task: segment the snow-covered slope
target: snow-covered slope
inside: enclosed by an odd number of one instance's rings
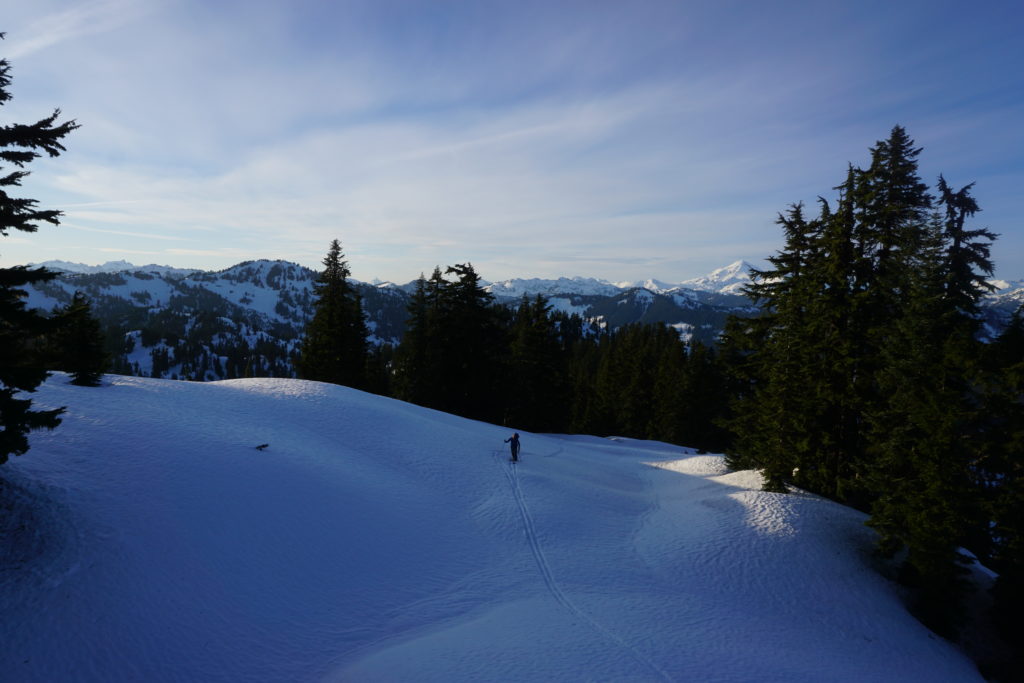
[[[996,290],[987,296],[985,301],[989,307],[1000,309],[1012,314],[1024,304],[1024,280],[1011,281],[993,280],[989,283],[996,287]]]
[[[681,286],[677,283],[669,283],[659,280],[650,278],[642,281],[621,281],[614,284],[621,289],[629,289],[638,288],[657,293],[664,293],[676,290]]]
[[[55,432],[33,434],[33,450],[5,465],[4,507],[0,524],[0,679],[25,682],[78,681],[936,681],[979,680],[970,661],[907,614],[894,587],[871,568],[871,535],[859,513],[813,496],[760,493],[756,474],[727,472],[719,456],[695,456],[676,446],[627,440],[523,434],[522,462],[511,466],[502,442],[511,431],[331,385],[269,379],[197,383],[113,376],[99,389],[76,387],[57,374],[34,395],[38,406],[68,406],[64,422]]]
[[[686,297],[694,301],[695,292],[729,295],[740,295],[742,287],[750,282],[748,271],[753,266],[745,261],[741,260],[715,270],[705,276],[674,283],[653,279],[614,282],[598,279],[581,277],[549,279],[512,279],[488,284],[486,289],[499,299],[513,299],[540,294],[549,297],[615,297],[632,290],[645,290],[657,294]]]
[[[741,260],[713,271],[708,275],[683,281],[679,283],[670,283],[655,279],[613,282],[599,279],[581,277],[549,279],[513,279],[492,283],[487,286],[488,291],[500,298],[521,298],[524,294],[530,297],[540,294],[547,296],[561,295],[600,296],[616,296],[631,289],[644,289],[657,294],[672,294],[688,290],[726,294],[741,294],[740,289],[750,281],[748,271],[752,266],[748,262]]]
[[[562,277],[555,279],[514,279],[486,284],[485,289],[496,297],[503,299],[512,298],[520,298],[525,295],[532,298],[538,294],[546,296],[562,295],[605,296],[613,296],[620,293],[621,288],[604,280],[580,277]]]

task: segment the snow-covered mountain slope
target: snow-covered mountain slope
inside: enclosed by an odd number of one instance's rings
[[[103,388],[77,388],[57,374],[34,395],[37,407],[68,406],[58,430],[34,434],[30,452],[5,464],[0,541],[0,676],[11,681],[518,681],[980,681],[965,655],[917,623],[900,602],[898,589],[873,569],[872,536],[861,514],[814,496],[761,493],[755,473],[726,471],[720,456],[694,455],[663,443],[522,434],[522,462],[512,466],[502,441],[511,431],[332,385],[283,379],[197,383],[112,376]]]
[[[578,295],[587,296],[615,296],[621,292],[621,287],[604,280],[580,277],[563,277],[555,279],[513,279],[486,284],[485,289],[497,298],[512,299],[518,299],[525,295],[531,298],[537,295],[552,296]]]
[[[993,280],[991,283],[997,289],[985,298],[987,306],[1011,315],[1024,304],[1024,280],[1012,281]]]
[[[220,272],[196,271],[182,277],[137,271],[92,274],[70,273],[26,289],[30,307],[46,310],[69,303],[75,291],[83,291],[92,300],[93,312],[111,337],[111,347],[122,349],[114,355],[114,371],[135,375],[208,380],[234,377],[253,372],[258,375],[292,376],[292,361],[307,322],[313,313],[315,272],[291,262],[262,260],[242,263]],[[373,343],[397,343],[405,326],[407,294],[390,285],[373,286],[354,282],[361,292]]]
[[[499,298],[520,298],[524,295],[531,297],[540,294],[547,296],[564,296],[568,295],[613,297],[630,290],[641,289],[658,294],[671,294],[683,291],[694,291],[727,294],[740,294],[741,287],[749,281],[748,271],[752,265],[741,260],[713,271],[708,275],[676,283],[670,283],[655,279],[612,282],[606,280],[580,277],[549,279],[512,279],[488,284],[487,290]]]
[[[78,289],[91,298],[94,311],[110,338],[109,347],[114,350],[114,371],[126,374],[207,380],[245,376],[294,376],[293,361],[307,322],[313,314],[315,272],[292,262],[263,260],[245,262],[221,271],[166,274],[138,269],[96,273],[65,272],[54,281],[26,288],[29,306],[47,310],[67,304]],[[546,295],[552,308],[581,317],[589,322],[612,330],[632,323],[663,323],[678,328],[685,336],[707,344],[715,343],[729,315],[757,315],[757,308],[738,292],[747,280],[748,263],[739,261],[704,277],[675,285],[654,280],[616,284],[590,278],[521,279],[489,284],[488,289],[499,303],[515,306],[522,296]],[[399,286],[389,282],[371,284],[352,281],[362,297],[372,344],[398,344],[404,332],[408,302],[416,283]],[[1024,289],[1008,281],[1001,291],[983,300],[987,338],[995,338],[1024,299]]]
[[[681,286],[677,283],[669,283],[659,280],[650,278],[642,281],[624,281],[616,282],[615,286],[621,289],[645,289],[652,292],[663,293],[676,290]]]

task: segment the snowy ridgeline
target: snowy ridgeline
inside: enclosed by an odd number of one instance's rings
[[[54,261],[43,265],[62,271],[58,279],[26,288],[28,307],[49,311],[68,304],[77,290],[90,297],[93,313],[107,332],[114,373],[180,379],[216,380],[247,376],[294,377],[293,359],[314,310],[316,272],[293,263],[263,260],[245,262],[219,272],[177,270],[164,266],[136,266],[120,261],[93,267]],[[486,286],[501,304],[517,305],[522,296],[547,295],[552,308],[587,319],[595,328],[612,329],[635,322],[664,322],[685,331],[684,338],[712,343],[731,313],[750,314],[750,301],[726,291],[745,280],[745,263],[739,262],[692,283],[695,289],[653,281],[614,284],[585,278],[561,278],[557,280],[511,280]],[[414,282],[400,287],[392,283],[353,283],[361,295],[372,345],[398,344],[403,336]]]
[[[671,681],[978,681],[972,662],[908,615],[896,588],[871,567],[872,537],[860,514],[815,496],[761,493],[756,473],[727,471],[720,456],[696,455],[664,443],[523,434],[520,464],[508,463],[505,430],[337,386],[291,380],[238,380],[203,384],[111,376],[101,389],[74,387],[57,374],[34,395],[38,407],[68,406],[63,425],[51,433],[36,433],[31,452],[8,463],[0,533],[0,679],[15,681]]]
[[[28,306],[46,311],[68,304],[77,290],[91,298],[93,313],[108,333],[114,373],[180,379],[216,380],[245,376],[294,377],[293,361],[307,322],[314,313],[316,272],[293,263],[263,260],[245,262],[219,272],[192,271],[161,266],[136,266],[120,261],[93,267],[56,261],[43,264],[63,272],[56,280],[26,288]],[[523,296],[545,295],[553,309],[580,316],[597,328],[612,330],[634,323],[665,323],[680,331],[681,338],[713,345],[730,315],[755,316],[757,309],[739,291],[749,280],[750,263],[738,261],[707,275],[675,284],[652,280],[612,283],[591,278],[515,279],[492,283],[485,288],[501,303],[515,306]],[[354,283],[362,298],[372,345],[398,344],[404,334],[410,294],[416,283],[399,286],[389,282]],[[999,282],[1000,291],[985,299],[985,335],[995,338],[1024,299],[1024,282]]]

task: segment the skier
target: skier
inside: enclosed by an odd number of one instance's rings
[[[510,443],[511,455],[511,462],[518,462],[518,455],[520,448],[519,433],[514,433],[512,437],[504,440],[505,443]]]

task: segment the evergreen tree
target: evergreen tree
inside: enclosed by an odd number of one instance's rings
[[[860,474],[865,446],[863,431],[862,396],[872,385],[864,380],[857,364],[861,361],[858,351],[866,348],[866,330],[855,324],[854,299],[857,267],[856,252],[853,236],[856,227],[853,189],[858,172],[850,166],[845,182],[836,188],[840,195],[834,210],[822,198],[820,217],[821,231],[817,241],[818,257],[813,265],[814,282],[807,302],[802,342],[805,355],[811,366],[804,376],[807,382],[804,399],[798,407],[811,413],[806,441],[795,464],[793,481],[796,485],[861,508],[867,505]]]
[[[675,329],[661,324],[631,324],[602,335],[597,341],[578,345],[571,366],[574,400],[572,419],[573,430],[606,435],[619,435],[642,439],[661,439],[689,445],[700,445],[686,439],[700,439],[699,435],[684,431],[688,426],[686,414],[699,399],[685,394],[693,385],[688,383],[686,348]]]
[[[394,358],[394,349],[391,344],[385,343],[371,348],[368,353],[365,388],[372,393],[384,396],[392,395],[391,376]]]
[[[667,345],[661,349],[657,361],[653,388],[652,417],[652,438],[670,443],[703,447],[691,440],[692,410],[694,404],[689,393],[694,388],[689,383],[690,370],[686,347],[683,343]]]
[[[945,296],[951,306],[955,307],[962,315],[959,319],[973,327],[977,324],[979,295],[993,291],[995,287],[986,279],[993,274],[993,266],[990,256],[990,245],[998,236],[987,229],[965,229],[965,221],[980,211],[977,201],[969,194],[974,182],[955,192],[949,187],[944,177],[939,175],[938,186],[940,194],[939,203],[945,206],[945,219],[943,231],[947,246],[943,261],[945,277]]]
[[[941,275],[936,268],[930,278],[924,273],[906,294],[909,303],[892,331],[888,347],[880,350],[881,360],[877,381],[885,400],[869,414],[871,467],[867,474],[869,486],[876,495],[868,524],[880,532],[880,551],[889,556],[906,547],[907,555],[902,570],[903,581],[918,588],[914,606],[922,620],[936,631],[948,631],[956,618],[959,548],[965,542],[970,524],[975,520],[969,462],[975,444],[968,428],[976,407],[964,378],[963,367],[949,338],[949,311],[942,297]]]
[[[680,386],[681,404],[679,431],[675,438],[665,438],[668,442],[691,446],[708,452],[721,453],[729,447],[729,434],[720,424],[728,417],[728,389],[722,365],[714,348],[705,345],[698,341],[691,340],[686,346],[685,361],[682,367]],[[665,349],[674,354],[673,349]]]
[[[871,468],[872,452],[867,448],[866,417],[882,409],[885,400],[878,383],[883,351],[898,338],[897,328],[912,287],[913,273],[922,266],[924,245],[927,241],[931,198],[916,173],[918,150],[900,126],[871,149],[872,161],[867,171],[849,167],[835,210],[823,199],[819,216],[808,222],[797,205],[778,219],[787,240],[784,249],[770,260],[774,268],[756,272],[747,294],[761,302],[766,312],[755,322],[736,321],[727,329],[728,357],[741,366],[730,370],[734,381],[745,381],[742,397],[734,401],[731,428],[736,435],[730,462],[763,469],[769,489],[782,490],[788,481],[864,509],[874,496],[865,486],[864,476]]]
[[[879,141],[871,149],[871,163],[867,170],[856,174],[853,188],[855,219],[854,238],[857,262],[855,289],[867,298],[865,309],[871,327],[884,326],[894,308],[898,309],[901,300],[898,295],[905,289],[907,279],[912,273],[919,246],[924,241],[932,205],[932,197],[918,174],[917,158],[921,151],[901,126],[894,126],[887,140]]]
[[[359,293],[347,281],[350,271],[343,255],[339,241],[335,239],[331,243],[328,253],[323,261],[325,267],[314,286],[314,292],[317,297],[314,315],[308,324],[301,347],[298,369],[302,378],[360,388],[364,386],[368,355],[368,331]]]
[[[605,421],[600,413],[602,405],[598,398],[595,378],[598,372],[601,355],[600,345],[604,342],[604,336],[596,338],[579,338],[572,343],[568,364],[568,374],[571,391],[571,402],[569,420],[569,433],[600,434]]]
[[[410,305],[406,334],[396,354],[396,387],[399,397],[424,406],[468,417],[497,423],[502,420],[508,390],[504,364],[508,344],[498,309],[470,263],[447,267],[443,275],[437,267],[429,280],[420,279]],[[445,275],[455,275],[457,279],[448,281]]]
[[[441,398],[448,412],[486,421],[500,422],[503,415],[508,384],[503,362],[508,342],[499,318],[499,309],[494,305],[492,296],[484,290],[479,276],[470,264],[457,264],[446,269],[446,275],[454,275],[457,279],[448,283],[443,289],[440,328],[440,336],[443,346],[439,348],[445,393]]]
[[[946,204],[946,218],[936,215],[927,227],[927,237],[919,243],[916,267],[908,270],[910,286],[904,293],[905,305],[880,356],[879,388],[885,398],[871,414],[874,490],[878,493],[869,523],[882,533],[882,549],[908,548],[904,577],[919,588],[919,610],[924,620],[937,630],[955,630],[959,564],[967,561],[957,549],[979,539],[977,531],[988,526],[978,479],[984,479],[986,416],[982,410],[980,355],[978,301],[989,288],[984,276],[992,276],[989,241],[996,236],[986,230],[964,230],[964,220],[979,210],[967,187],[954,194],[940,175],[941,203]]]
[[[1019,625],[1020,614],[1024,608],[1024,460],[1021,456],[1024,451],[1024,310],[1018,310],[1005,330],[985,352],[987,386],[985,412],[989,417],[987,437],[984,441],[984,456],[977,468],[984,507],[988,545],[985,555],[986,564],[999,575],[993,590],[995,619],[1004,637],[1017,648],[1018,653],[1024,651],[1024,632]],[[1024,664],[1024,656],[1018,655],[1018,665]]]
[[[421,405],[429,405],[430,388],[436,386],[436,377],[429,376],[437,366],[432,357],[436,345],[432,339],[437,303],[437,293],[425,277],[421,274],[408,305],[408,314],[405,333],[396,354],[395,395],[403,400]],[[435,268],[433,281],[443,281],[439,268]]]
[[[71,302],[62,309],[56,310],[53,319],[54,328],[46,341],[49,369],[63,370],[72,374],[72,384],[83,386],[98,386],[109,365],[110,358],[105,349],[105,338],[99,322],[92,314],[91,304],[88,298],[81,292],[76,292]]]
[[[31,430],[43,428],[51,429],[59,425],[61,409],[41,411],[31,409],[31,399],[20,397],[21,392],[33,392],[48,374],[45,370],[32,362],[30,344],[47,330],[48,324],[42,314],[26,309],[22,287],[51,279],[54,275],[41,268],[12,267],[0,269],[0,396],[0,464],[6,461],[9,455],[21,455],[29,449],[27,435]],[[28,174],[24,167],[44,153],[53,158],[65,150],[62,139],[78,126],[73,120],[59,123],[60,111],[56,109],[50,116],[31,124],[7,124],[0,126],[0,162],[14,166],[15,170],[0,169],[0,236],[7,236],[9,231],[36,232],[40,223],[59,224],[60,211],[39,209],[37,200],[12,196],[11,189],[19,186]],[[10,100],[10,65],[6,59],[0,59],[0,107]]]
[[[752,281],[745,293],[762,306],[764,313],[757,321],[734,321],[727,331],[730,357],[742,360],[747,389],[735,402],[731,427],[736,437],[734,447],[740,451],[730,456],[731,463],[762,469],[768,490],[784,491],[786,482],[814,445],[811,440],[815,430],[816,407],[813,393],[807,390],[817,368],[807,343],[808,308],[817,292],[816,272],[821,221],[806,221],[801,204],[793,204],[786,214],[780,214],[776,222],[784,229],[785,248],[768,259],[773,268],[752,271]]]
[[[835,210],[823,199],[819,218],[806,222],[796,206],[780,220],[786,235],[786,248],[770,260],[774,268],[757,272],[748,293],[766,306],[758,321],[730,321],[723,345],[737,397],[730,425],[736,436],[731,464],[763,469],[767,488],[782,491],[789,482],[872,512],[869,524],[880,532],[880,549],[887,554],[906,549],[903,578],[916,588],[918,614],[935,629],[953,629],[961,548],[988,525],[979,483],[993,478],[986,465],[985,437],[992,430],[985,416],[980,369],[978,302],[991,272],[989,230],[966,230],[964,222],[979,210],[967,187],[956,193],[939,177],[940,205],[946,205],[945,217],[933,211],[932,198],[917,173],[918,149],[900,126],[871,149],[871,165],[865,170],[849,167]]]
[[[536,432],[564,429],[568,410],[568,381],[564,356],[555,322],[550,315],[551,310],[545,298],[538,294],[531,302],[525,295],[516,312],[512,328],[509,359],[509,390],[506,423],[516,427]]]

